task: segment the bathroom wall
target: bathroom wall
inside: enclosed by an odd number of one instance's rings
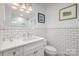
[[[2,4],[0,4],[0,29],[3,29],[4,28],[3,24],[4,18],[4,5]],[[0,47],[2,43],[1,39],[2,37],[1,38],[2,32],[1,30],[0,33]]]
[[[40,3],[37,3],[33,5],[36,16],[35,19],[34,31],[36,31],[33,33],[37,33],[35,35],[46,38],[46,23],[38,23],[38,12],[44,14],[46,13],[46,9],[44,4]]]
[[[46,16],[47,24],[47,36],[48,44],[49,44],[57,48],[58,55],[59,54],[67,54],[72,55],[70,54],[74,55],[78,55],[77,54],[79,55],[79,52],[78,53],[79,47],[78,48],[79,43],[79,39],[78,41],[79,37],[78,38],[79,34],[79,28],[78,30],[79,26],[79,17],[78,15],[77,19],[73,19],[61,21],[59,21],[59,10],[63,8],[74,4],[59,3],[59,4],[54,3],[56,4],[48,4],[47,13],[46,14],[47,18]],[[78,10],[79,8],[79,3],[78,5]],[[79,16],[79,11],[77,13]]]
[[[4,6],[5,8],[4,4],[1,3],[0,6],[0,29],[4,28],[3,24],[4,20]]]

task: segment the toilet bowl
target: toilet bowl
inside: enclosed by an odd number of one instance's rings
[[[52,47],[54,46],[47,45],[45,48],[45,55],[50,56],[55,56],[57,53],[56,48]]]

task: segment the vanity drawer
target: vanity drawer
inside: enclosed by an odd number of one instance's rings
[[[3,56],[22,56],[23,54],[23,48],[21,47],[22,48],[17,48],[9,50],[3,52]]]

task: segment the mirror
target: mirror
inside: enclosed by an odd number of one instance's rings
[[[20,11],[19,9],[15,10],[11,8],[11,4],[5,4],[5,25],[9,27],[28,27],[26,28],[31,27],[34,25],[34,18],[35,14],[33,12],[29,13],[25,13],[24,11]]]

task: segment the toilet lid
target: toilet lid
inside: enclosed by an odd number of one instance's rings
[[[55,50],[57,49],[52,46],[46,46],[45,49],[52,52],[57,51]]]
[[[46,46],[45,49],[45,53],[52,55],[54,55],[58,52],[56,52],[56,48],[55,48],[51,46]]]

